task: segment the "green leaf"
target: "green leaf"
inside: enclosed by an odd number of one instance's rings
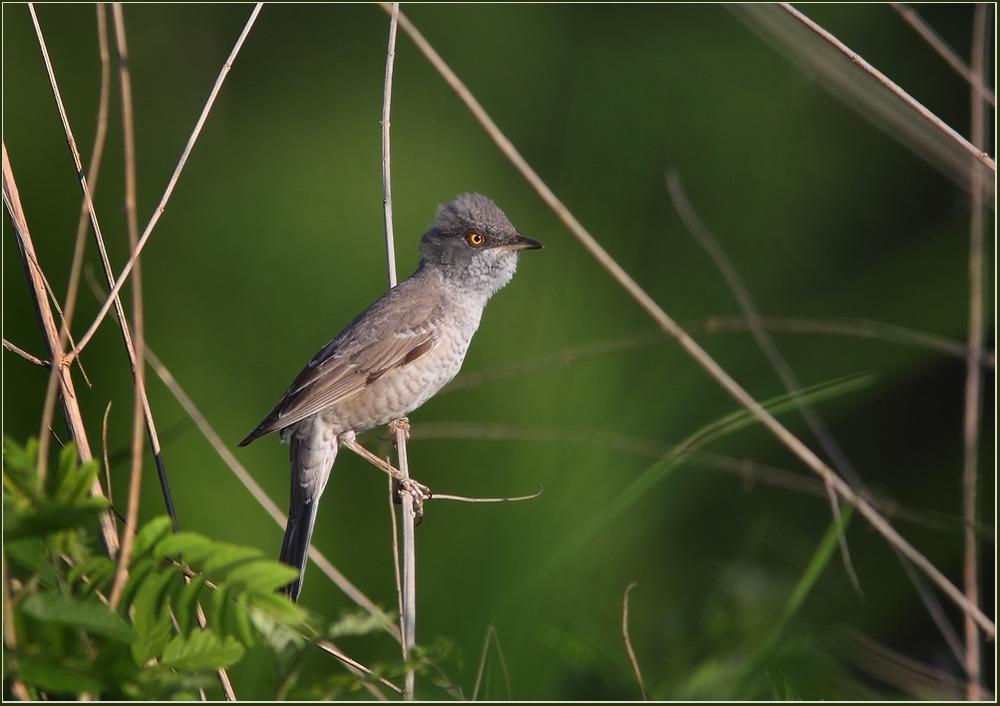
[[[100,512],[106,510],[109,505],[105,498],[90,497],[85,499],[74,505],[68,505],[60,503],[46,505],[32,513],[16,512],[5,513],[4,522],[4,541],[17,540],[35,536],[44,536],[58,532],[75,529],[89,522]]]
[[[105,556],[98,555],[90,558],[76,565],[68,573],[67,578],[72,589],[84,595],[91,595],[96,592],[104,590],[113,578],[116,568],[115,562]]]
[[[175,616],[179,624],[180,632],[185,633],[190,632],[197,623],[198,598],[206,584],[206,579],[201,575],[195,575],[185,585],[175,603]]]
[[[328,635],[332,639],[337,639],[346,636],[359,636],[374,633],[380,633],[386,629],[386,619],[382,616],[376,615],[364,610],[357,610],[344,615],[329,627]]]
[[[47,692],[58,694],[78,694],[84,692],[100,692],[105,685],[92,674],[88,664],[54,659],[44,655],[28,655],[20,654],[18,658],[18,667],[16,675],[21,681]]]
[[[101,635],[126,644],[130,643],[134,637],[133,629],[120,616],[105,605],[94,599],[73,600],[57,592],[40,592],[28,596],[20,605],[21,610],[26,614],[39,620],[58,623],[84,629],[96,635]]]
[[[141,665],[150,659],[159,655],[174,634],[167,599],[173,582],[180,577],[179,573],[171,568],[159,569],[149,562],[151,567],[136,590],[133,605],[133,623],[136,633],[136,638],[132,646],[132,655],[137,665]]]
[[[302,607],[290,601],[284,594],[275,593],[264,593],[253,596],[252,605],[260,614],[268,619],[296,626],[302,625],[306,621],[308,614]]]
[[[240,593],[236,599],[236,604],[230,612],[232,624],[232,630],[241,642],[243,644],[249,647],[254,645],[255,641],[255,636],[251,624],[249,614],[250,608],[246,593]]]
[[[85,464],[80,464],[76,445],[68,445],[61,449],[55,471],[49,474],[47,493],[48,497],[58,502],[71,505],[87,497],[100,467],[96,461],[91,461]]]
[[[132,656],[137,666],[141,666],[151,659],[160,655],[166,645],[174,635],[174,630],[169,611],[165,609],[158,614],[145,611],[141,613],[137,611],[133,625],[137,635],[131,646]]]
[[[236,567],[225,577],[226,581],[253,593],[271,593],[293,581],[298,575],[298,571],[294,568],[277,561],[268,559],[258,559]]]
[[[239,565],[262,557],[262,552],[254,548],[220,543],[216,543],[216,553],[206,558],[199,568],[205,572],[217,576],[225,576],[228,571]]]
[[[229,635],[221,637],[210,629],[196,630],[187,636],[179,635],[169,642],[163,650],[162,664],[178,669],[191,671],[215,670],[230,666],[242,657],[245,650],[236,639]]]
[[[172,525],[170,518],[166,516],[159,516],[146,523],[140,530],[135,540],[133,552],[133,562],[145,557],[159,543],[171,533]]]
[[[183,556],[183,560],[193,566],[201,563],[208,559],[216,550],[215,543],[200,535],[192,532],[181,532],[167,537],[158,543],[155,549],[156,556],[163,558],[179,558]]]

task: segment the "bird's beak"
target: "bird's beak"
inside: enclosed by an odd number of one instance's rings
[[[517,251],[535,249],[542,249],[543,245],[537,241],[518,234],[513,241],[501,245],[500,248],[507,251]]]

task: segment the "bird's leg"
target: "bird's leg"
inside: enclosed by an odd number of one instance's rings
[[[383,459],[369,451],[354,439],[341,439],[342,445],[365,459],[391,476],[397,484],[397,493],[407,493],[413,498],[415,508],[421,508],[423,501],[432,498],[432,492],[428,487],[410,478],[405,478],[400,471]]]

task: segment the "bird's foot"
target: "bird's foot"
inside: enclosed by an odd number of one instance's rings
[[[404,495],[409,496],[413,505],[413,511],[416,522],[419,523],[423,515],[423,507],[424,501],[431,499],[433,495],[430,489],[426,486],[411,478],[396,478],[394,485],[394,500],[397,504],[402,503]]]

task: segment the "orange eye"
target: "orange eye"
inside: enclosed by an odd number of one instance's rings
[[[482,246],[484,244],[485,240],[484,236],[483,236],[477,232],[473,232],[468,234],[466,238],[467,242],[472,246],[477,248]]]

